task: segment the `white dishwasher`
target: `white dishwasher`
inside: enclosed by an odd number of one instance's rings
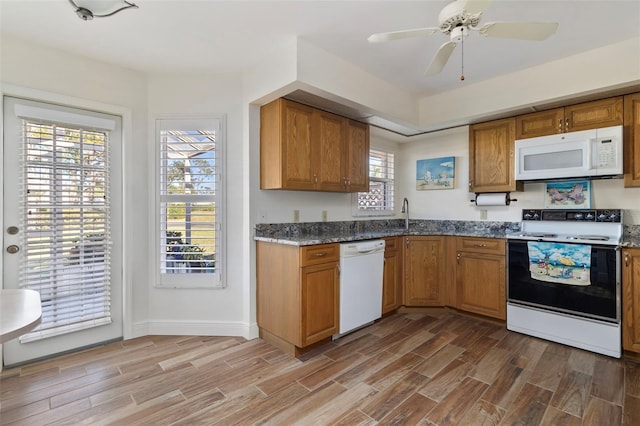
[[[341,243],[340,248],[340,324],[339,333],[336,337],[368,324],[381,317],[382,313],[382,295],[384,252],[385,244],[384,240],[367,240],[357,242]]]

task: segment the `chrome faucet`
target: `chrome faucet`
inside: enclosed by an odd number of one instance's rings
[[[405,230],[407,230],[408,232],[409,226],[409,203],[407,198],[405,197],[402,204],[401,213],[405,213],[406,214],[405,221]]]

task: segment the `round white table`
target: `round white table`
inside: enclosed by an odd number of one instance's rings
[[[0,291],[0,344],[29,332],[39,324],[42,316],[40,296],[38,292],[32,290],[18,289],[4,289]]]

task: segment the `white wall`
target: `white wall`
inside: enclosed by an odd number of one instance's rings
[[[153,127],[155,118],[226,115],[226,144],[225,148],[226,166],[226,213],[225,218],[227,234],[226,263],[223,273],[227,284],[226,288],[213,290],[201,289],[178,289],[158,288],[153,285],[154,274],[150,272],[152,283],[149,287],[148,295],[149,313],[146,324],[140,324],[138,329],[151,333],[165,333],[218,335],[235,334],[248,336],[250,327],[249,320],[244,314],[243,300],[244,270],[242,261],[244,256],[243,231],[249,225],[244,223],[243,214],[248,202],[243,196],[245,174],[243,142],[243,105],[242,76],[238,74],[216,75],[190,75],[154,74],[148,77],[149,132],[149,158],[153,157]],[[151,253],[146,262],[152,265]],[[153,181],[152,170],[148,178]]]
[[[147,113],[146,78],[143,74],[134,71],[84,58],[3,36],[1,42],[0,71],[3,93],[8,85],[54,94],[57,99],[86,100],[87,104],[105,104],[119,106],[132,112],[132,121],[124,131],[124,172],[125,178],[124,199],[125,209],[123,213],[125,225],[124,241],[126,254],[125,267],[127,274],[124,278],[130,292],[123,296],[133,303],[131,321],[136,322],[148,316],[146,299],[148,276],[146,268],[138,265],[146,265],[147,239],[146,225],[147,197],[146,169],[147,131],[146,121]]]
[[[469,171],[468,134],[468,126],[462,126],[457,128],[430,134],[421,139],[400,145],[399,164],[402,164],[401,173],[398,177],[400,198],[406,196],[410,203],[411,219],[479,220],[481,208],[487,210],[487,221],[520,221],[521,209],[542,208],[544,200],[544,183],[526,183],[523,192],[512,192],[511,197],[518,199],[509,206],[494,206],[478,207],[468,201],[474,198],[474,194],[468,192]],[[592,208],[620,208],[625,210],[625,224],[640,224],[640,188],[624,188],[622,179],[608,179],[592,181]],[[455,155],[455,188],[450,190],[416,190],[415,177],[417,160]]]

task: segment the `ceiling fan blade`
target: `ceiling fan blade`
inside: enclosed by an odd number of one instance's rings
[[[525,22],[491,22],[482,26],[479,30],[481,34],[485,36],[540,41],[547,38],[556,32],[559,23]]]
[[[425,71],[425,75],[434,75],[440,73],[446,64],[449,58],[454,50],[456,46],[455,42],[450,41],[441,45],[438,51]]]
[[[462,9],[466,10],[470,14],[475,14],[480,12],[484,12],[490,5],[494,0],[458,0]]]
[[[368,39],[369,42],[384,42],[398,39],[405,38],[420,36],[426,36],[434,34],[440,30],[436,27],[431,27],[429,28],[423,28],[391,32],[381,33],[372,34]]]

